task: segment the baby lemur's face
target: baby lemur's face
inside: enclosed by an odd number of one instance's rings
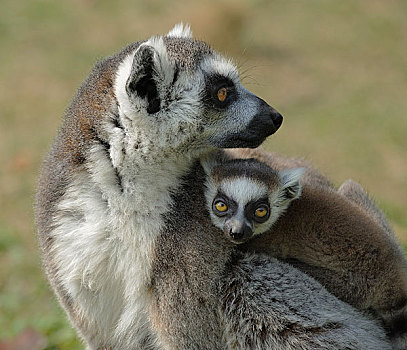
[[[257,160],[249,159],[236,159],[217,164],[213,167],[207,181],[206,200],[213,224],[222,230],[228,239],[237,244],[243,243],[252,237],[268,230],[278,219],[288,207],[292,200],[299,197],[301,190],[300,179],[304,169],[293,169],[277,172]]]

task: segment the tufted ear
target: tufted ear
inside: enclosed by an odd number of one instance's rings
[[[141,45],[135,53],[130,74],[126,83],[126,91],[130,99],[131,98],[137,96],[142,99],[147,99],[147,113],[152,114],[157,113],[160,109],[161,102],[158,91],[156,74],[157,70],[155,66],[155,56],[157,53],[155,48],[149,45]]]
[[[301,195],[302,186],[301,185],[301,178],[304,173],[306,169],[304,168],[297,168],[293,169],[282,170],[280,173],[280,179],[282,186],[282,197],[287,200],[291,201],[297,198]]]
[[[184,26],[185,25],[181,22],[180,22],[173,27],[166,36],[169,37],[175,37],[192,38],[192,32],[189,25],[188,24]]]
[[[206,175],[210,175],[212,171],[215,167],[224,163],[231,159],[229,155],[224,152],[223,150],[219,150],[205,155],[200,158],[200,161],[203,168],[206,174]]]

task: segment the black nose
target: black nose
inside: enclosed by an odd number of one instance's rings
[[[252,122],[252,128],[261,128],[260,134],[262,132],[268,136],[276,132],[282,124],[283,120],[282,116],[279,112],[269,105],[262,99],[258,98],[260,106],[259,107],[258,113],[254,118]]]
[[[281,125],[283,121],[283,118],[281,114],[272,107],[270,105],[270,109],[271,119],[274,125],[275,131],[277,131]]]
[[[230,228],[229,234],[232,239],[237,240],[241,239],[244,235],[243,230],[241,231],[234,231],[233,228]]]
[[[245,241],[251,237],[253,233],[251,227],[244,223],[238,222],[232,221],[234,222],[229,222],[225,224],[225,233],[236,243],[240,243]]]
[[[251,148],[256,148],[269,136],[275,133],[279,128],[283,122],[283,118],[281,114],[259,97],[253,96],[257,104],[257,110],[255,115],[254,115],[245,129],[237,133],[231,134],[222,140],[222,143],[217,147],[228,148],[242,148],[246,147]]]

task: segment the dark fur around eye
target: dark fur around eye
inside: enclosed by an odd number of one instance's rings
[[[231,79],[227,77],[217,74],[212,75],[206,75],[206,85],[204,93],[203,100],[204,104],[209,108],[219,109],[223,109],[227,107],[231,103],[237,99],[237,94],[235,86]],[[220,101],[218,97],[218,91],[222,88],[226,88],[227,92],[227,96],[224,101]]]
[[[262,223],[266,222],[269,219],[270,215],[270,206],[268,200],[268,198],[262,198],[258,200],[253,202],[249,202],[246,206],[244,211],[245,213],[246,218],[251,219],[249,220],[254,220],[255,222]],[[257,208],[262,207],[267,210],[267,214],[263,217],[259,217],[255,215],[255,212]]]
[[[225,201],[218,198],[214,200],[212,206],[212,210],[214,213],[216,215],[220,217],[225,216],[228,214],[229,210],[229,208],[225,202]],[[217,204],[222,203],[225,205],[226,209],[227,210],[223,211],[218,210],[217,205]]]
[[[220,192],[218,192],[218,193],[215,197],[212,203],[212,210],[214,214],[220,217],[222,217],[228,215],[233,215],[236,211],[237,207],[237,203]],[[220,201],[226,204],[228,209],[226,211],[222,212],[218,211],[216,208],[216,203],[218,202]]]

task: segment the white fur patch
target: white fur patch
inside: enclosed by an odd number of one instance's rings
[[[237,68],[236,67],[231,60],[227,59],[220,55],[215,53],[215,54],[207,57],[202,61],[201,66],[202,70],[208,73],[213,74],[218,74],[230,78],[235,84],[239,84],[240,80]]]
[[[126,88],[127,81],[131,73],[132,68],[135,55],[139,50],[146,46],[151,46],[154,50],[154,68],[156,75],[158,85],[167,86],[171,83],[174,73],[174,68],[169,59],[162,37],[153,37],[143,43],[133,52],[128,55],[119,66],[116,75],[114,86],[115,95],[119,105],[120,112],[131,119],[135,119],[137,115],[140,111],[142,106],[136,103],[136,101],[130,101]]]
[[[154,58],[154,68],[158,78],[157,84],[163,86],[168,86],[170,85],[174,75],[174,65],[170,61],[168,55],[167,50],[162,37],[154,37],[150,39],[145,43],[141,44],[141,46],[151,46],[155,49]]]
[[[177,24],[168,32],[169,33],[165,36],[170,37],[177,37],[192,38],[192,32],[189,25],[188,24],[184,25],[183,22],[181,22]]]
[[[114,84],[114,92],[119,105],[119,109],[122,114],[127,115],[132,115],[134,112],[133,107],[129,99],[128,95],[126,91],[126,84],[129,77],[131,73],[131,70],[136,50],[127,56],[125,58],[118,68],[116,75],[116,78]]]
[[[169,210],[171,203],[170,192],[175,190],[179,182],[179,177],[188,166],[186,161],[181,165],[173,160],[163,164],[145,165],[141,168],[142,162],[135,158],[141,154],[133,153],[132,163],[140,166],[123,167],[121,179],[127,188],[122,193],[114,169],[102,145],[96,145],[91,151],[86,171],[76,174],[58,207],[58,213],[54,219],[56,224],[52,232],[54,264],[57,268],[59,278],[64,288],[75,302],[75,309],[88,325],[87,329],[82,328],[81,332],[89,344],[96,349],[102,345],[119,349],[134,349],[150,333],[148,313],[150,302],[148,287],[150,280],[153,244],[163,225],[162,215]]]
[[[231,198],[241,206],[245,206],[248,202],[264,197],[268,197],[268,189],[266,185],[262,183],[258,182],[246,177],[239,177],[241,178],[226,179],[221,182],[219,187],[222,192],[230,198]]]

